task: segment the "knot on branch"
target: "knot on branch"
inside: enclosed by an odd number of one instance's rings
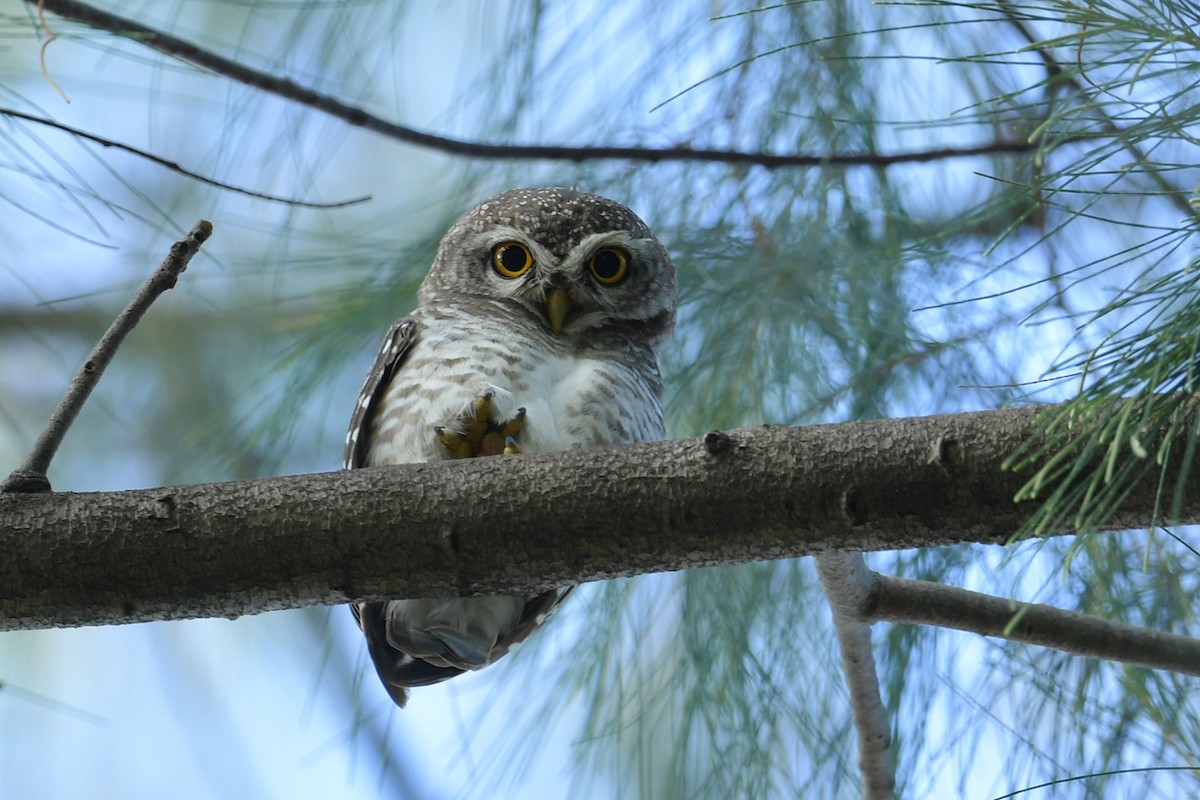
[[[46,475],[33,470],[19,469],[12,472],[0,485],[0,493],[35,493],[52,492],[52,487]]]
[[[714,457],[718,457],[727,453],[733,448],[734,444],[732,437],[722,431],[714,430],[707,433],[703,438],[704,445],[708,453]]]

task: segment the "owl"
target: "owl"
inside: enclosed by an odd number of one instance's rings
[[[571,448],[658,440],[664,437],[658,349],[674,328],[675,272],[668,253],[638,216],[621,204],[599,196],[563,188],[509,190],[476,206],[449,229],[419,290],[417,309],[391,326],[364,384],[346,437],[345,468],[517,453],[541,453]],[[565,586],[533,596],[499,596],[359,602],[351,607],[367,641],[368,652],[387,692],[400,708],[406,704],[410,687],[429,685],[491,664],[542,624],[573,587]],[[487,503],[487,487],[480,487],[480,501]]]

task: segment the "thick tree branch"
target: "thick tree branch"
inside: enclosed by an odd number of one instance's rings
[[[681,161],[755,165],[769,168],[835,166],[862,166],[883,167],[903,163],[918,163],[970,156],[1032,153],[1046,148],[1045,144],[1023,140],[997,141],[964,148],[951,147],[896,154],[786,154],[684,147],[504,145],[443,137],[387,121],[329,95],[299,85],[289,79],[258,71],[178,38],[76,0],[41,0],[41,6],[62,17],[128,38],[160,52],[244,84],[325,113],[342,121],[410,144],[453,155],[491,159],[535,159],[579,162],[587,160],[612,159],[652,162]],[[40,0],[25,0],[34,5]]]
[[[131,332],[154,301],[164,292],[174,287],[179,276],[212,232],[212,223],[201,219],[187,235],[172,246],[167,256],[112,323],[73,378],[64,396],[24,464],[0,483],[0,493],[49,491],[51,487],[46,475],[51,461],[63,438],[126,336]]]
[[[124,492],[76,494],[0,494],[0,630],[243,614],[360,598],[421,597],[533,591],[569,582],[684,568],[806,555],[830,549],[879,550],[968,542],[1002,543],[1019,528],[1035,504],[1012,502],[1025,476],[1001,469],[1003,459],[1037,430],[1037,408],[793,428],[763,427],[689,440],[531,456],[512,456]],[[1154,508],[1156,481],[1152,476],[1134,489],[1108,526],[1114,529],[1149,524]],[[1200,521],[1200,471],[1192,471],[1179,522]]]

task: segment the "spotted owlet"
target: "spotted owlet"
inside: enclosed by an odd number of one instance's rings
[[[540,453],[577,447],[656,440],[664,437],[657,349],[674,326],[675,272],[667,252],[637,214],[613,200],[562,188],[510,190],[473,208],[446,233],[420,290],[417,309],[391,326],[363,386],[347,437],[344,466],[351,468],[519,452]],[[405,706],[409,687],[431,684],[492,663],[539,626],[572,588],[564,587],[537,595],[361,602],[352,606],[378,674],[395,704]]]

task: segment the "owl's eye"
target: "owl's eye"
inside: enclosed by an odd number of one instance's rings
[[[533,263],[532,255],[526,246],[518,242],[505,242],[495,246],[492,251],[492,265],[495,272],[505,278],[511,279],[519,277],[529,270]]]
[[[605,248],[596,252],[588,262],[589,269],[594,277],[603,284],[611,286],[619,283],[626,278],[628,270],[628,256],[624,251],[612,248]]]

